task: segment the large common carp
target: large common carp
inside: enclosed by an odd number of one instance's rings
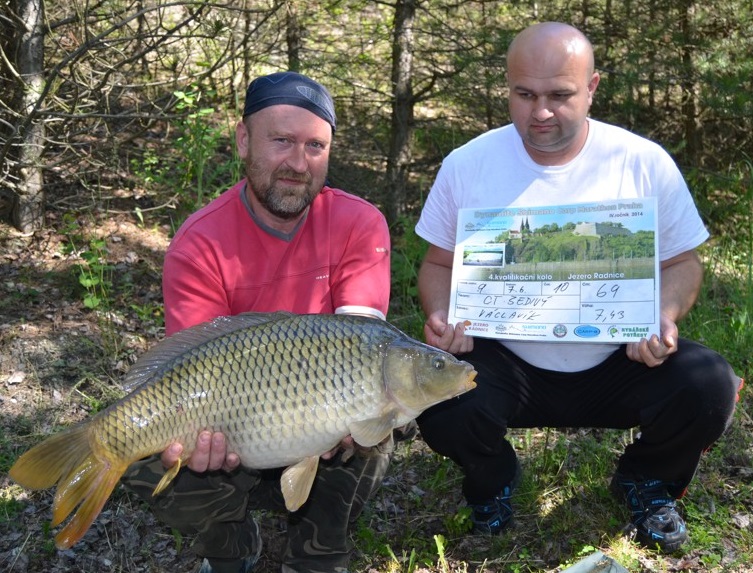
[[[46,439],[21,456],[10,470],[11,479],[30,489],[46,489],[58,484],[53,504],[53,526],[59,525],[75,510],[74,515],[55,537],[58,548],[68,548],[78,541],[89,528],[130,463],[161,451],[177,440],[184,445],[182,462],[189,458],[199,431],[205,429],[225,432],[229,450],[238,453],[243,464],[255,469],[286,467],[281,482],[287,508],[293,511],[306,501],[317,469],[319,456],[335,447],[349,433],[359,445],[370,446],[380,443],[395,428],[408,422],[430,406],[474,388],[475,370],[469,364],[411,338],[382,320],[346,315],[296,315],[288,313],[249,313],[217,319],[175,334],[155,346],[134,364],[123,382],[129,393],[122,399],[87,420]],[[155,490],[155,496],[167,486],[180,469],[180,462],[170,469]]]

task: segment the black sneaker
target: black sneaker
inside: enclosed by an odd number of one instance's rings
[[[478,504],[468,504],[471,509],[471,519],[473,526],[473,532],[478,533],[495,535],[498,534],[508,527],[513,517],[513,511],[511,501],[512,493],[519,483],[521,476],[521,468],[518,462],[512,483],[504,486],[500,494],[484,503]]]
[[[679,549],[688,538],[686,524],[677,511],[674,498],[668,493],[668,487],[672,484],[659,480],[635,481],[616,473],[611,483],[611,490],[617,497],[626,501],[632,513],[631,520],[631,528],[634,528],[637,541],[648,548],[657,548],[666,553],[670,553]]]

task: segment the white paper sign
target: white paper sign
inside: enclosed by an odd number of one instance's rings
[[[656,204],[655,197],[590,203],[524,208],[460,209],[453,266],[449,323],[465,322],[467,334],[491,338],[546,341],[629,342],[659,334],[660,282]]]

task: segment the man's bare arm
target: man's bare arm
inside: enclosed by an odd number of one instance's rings
[[[448,312],[450,300],[453,254],[454,253],[430,244],[419,273],[418,282],[419,296],[424,312],[427,317],[424,327],[424,334],[427,343],[431,345],[454,354],[466,353],[473,349],[473,339],[465,334],[465,326],[462,322],[454,326],[448,324]]]
[[[677,323],[686,316],[697,299],[703,279],[703,266],[696,251],[691,249],[661,263],[661,287],[660,320],[661,336],[627,345],[627,354],[630,359],[654,367],[663,363],[667,357],[676,351],[679,334]]]

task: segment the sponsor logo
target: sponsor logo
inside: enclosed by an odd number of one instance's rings
[[[558,338],[562,338],[566,336],[568,331],[567,327],[562,324],[558,324],[553,327],[553,328],[552,332],[554,336]]]
[[[598,336],[602,332],[598,327],[590,325],[580,325],[573,330],[574,334],[579,337],[584,338],[593,338]]]

